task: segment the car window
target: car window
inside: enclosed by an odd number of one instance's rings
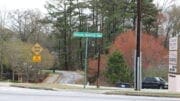
[[[148,77],[143,80],[145,81],[150,81],[150,77],[149,79]]]
[[[155,82],[159,80],[155,78],[152,78],[152,82]]]
[[[155,78],[151,77],[147,77],[143,80],[146,82],[153,82],[157,81]]]
[[[160,81],[162,80],[158,77],[155,77],[156,81]]]
[[[167,81],[161,78],[159,79],[163,82],[167,82]]]

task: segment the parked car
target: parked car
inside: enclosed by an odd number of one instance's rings
[[[130,88],[131,87],[129,83],[127,83],[117,82],[116,85],[116,87],[125,88]]]
[[[165,80],[160,77],[145,77],[143,81],[142,82],[142,88],[146,88],[157,89],[167,89],[168,88],[168,84],[166,80]]]

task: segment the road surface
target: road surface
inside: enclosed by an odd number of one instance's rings
[[[60,79],[59,78],[58,83],[65,84],[76,84],[77,81],[83,79],[83,76],[79,73],[71,71],[56,71],[61,74]]]
[[[43,82],[46,83],[56,83],[60,76],[60,74],[52,74],[54,75],[50,74]]]
[[[83,78],[83,75],[77,72],[73,71],[56,71],[56,74],[53,74],[52,76],[52,74],[44,80],[44,83],[53,83],[68,84],[76,84],[78,81],[83,80],[84,76]]]
[[[28,89],[24,88],[6,87],[0,87],[0,101],[180,101],[180,99],[178,98],[171,98],[149,97],[131,96],[114,95],[110,95],[98,94],[90,93],[79,91],[80,92],[74,91],[62,91],[64,90],[58,91],[54,91],[42,90]]]

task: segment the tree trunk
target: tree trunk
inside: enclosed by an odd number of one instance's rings
[[[73,57],[71,53],[73,53],[70,51],[72,51],[71,47],[72,49],[71,45],[71,41],[72,31],[70,27],[69,31],[68,40],[68,62],[70,67],[73,67],[72,64],[71,58]],[[72,0],[70,0],[70,10],[69,14],[70,12],[69,16],[70,14],[69,19],[69,26],[72,27],[72,14],[71,16],[72,12]]]
[[[133,15],[134,13],[133,20],[133,29],[135,32],[136,26],[136,14],[135,16],[136,12],[136,9],[134,7],[134,11]],[[134,5],[135,4],[135,0],[133,0]]]
[[[80,59],[80,68],[83,69],[83,58],[82,45],[82,38],[79,38],[79,45],[80,53],[79,51]],[[78,10],[79,20],[80,26],[79,24],[79,29],[77,30],[82,31],[82,24],[81,15],[81,11],[79,5],[76,6],[78,6]],[[77,4],[79,4],[79,0],[77,0]]]
[[[66,6],[65,4],[65,9],[64,14],[65,18],[65,22],[64,35],[64,62],[65,70],[69,70],[68,65],[68,63],[67,60],[68,62],[67,58],[68,60],[67,55],[67,16],[66,12],[67,14]]]

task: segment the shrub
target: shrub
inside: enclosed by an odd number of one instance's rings
[[[108,61],[108,65],[107,70],[105,74],[108,79],[109,82],[114,84],[115,83],[118,81],[125,82],[131,82],[132,80],[132,71],[127,65],[124,59],[122,54],[118,51],[114,51],[116,52],[113,52],[111,56],[109,57]]]

